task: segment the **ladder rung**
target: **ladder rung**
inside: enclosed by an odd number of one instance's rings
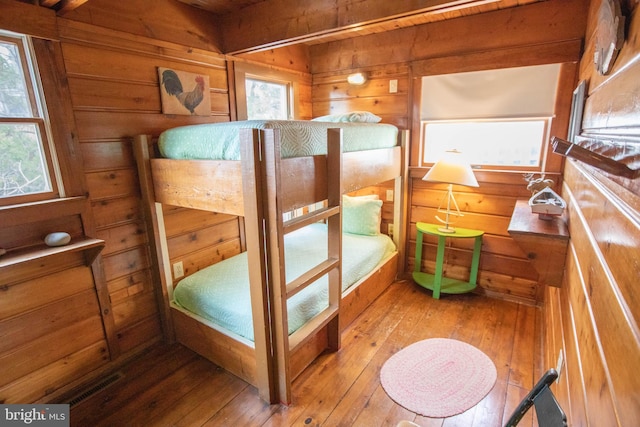
[[[337,316],[339,311],[337,306],[330,306],[311,319],[296,331],[289,336],[289,350],[292,352],[302,345],[310,338]]]
[[[319,221],[324,220],[332,216],[340,213],[340,206],[334,206],[332,207],[326,207],[322,208],[300,217],[295,218],[284,223],[284,230],[285,234],[289,233],[301,228]]]
[[[287,298],[289,298],[301,291],[314,282],[323,275],[327,274],[333,269],[338,267],[339,260],[334,258],[333,259],[329,258],[301,275],[287,284]]]

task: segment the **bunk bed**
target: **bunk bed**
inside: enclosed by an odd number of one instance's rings
[[[257,387],[260,395],[265,401],[289,403],[291,398],[290,382],[322,351],[340,349],[340,332],[375,299],[393,280],[404,260],[404,239],[401,222],[405,212],[406,159],[404,145],[408,135],[389,125],[288,121],[248,121],[209,125],[188,126],[165,131],[158,140],[141,134],[133,138],[143,199],[146,207],[151,245],[159,266],[156,279],[162,285],[160,291],[164,328],[181,343]],[[163,204],[199,209],[236,215],[243,218],[246,240],[245,264],[252,265],[248,272],[252,328],[249,335],[232,331],[204,313],[196,314],[175,300],[163,221]],[[394,240],[396,251],[386,253],[375,267],[345,290],[342,278],[343,259],[342,204],[344,194],[389,180],[394,180]],[[288,271],[285,239],[320,225],[323,229],[325,247],[322,260],[292,274]],[[302,327],[291,327],[289,302],[317,287],[322,277],[327,279],[322,285],[324,302],[302,321]],[[172,134],[184,132],[189,135],[185,139],[199,143],[217,140],[217,149],[197,148],[186,153],[171,140],[184,140],[184,133],[178,138]],[[320,203],[325,203],[322,207],[300,217],[285,220],[285,213]],[[375,135],[386,135],[380,148],[370,148],[357,141],[376,139]]]

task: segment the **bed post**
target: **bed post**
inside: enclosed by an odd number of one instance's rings
[[[170,343],[175,342],[175,333],[172,323],[170,312],[170,303],[172,296],[172,278],[169,266],[169,258],[166,238],[162,205],[155,202],[155,197],[151,172],[149,147],[153,138],[149,135],[135,135],[133,149],[138,171],[147,235],[151,247],[151,251],[158,268],[151,268],[151,275],[153,282],[165,340]]]
[[[271,306],[272,345],[274,360],[275,375],[274,380],[278,401],[287,405],[291,402],[291,381],[290,358],[288,330],[287,301],[286,289],[282,290],[282,283],[286,280],[284,252],[284,233],[282,213],[279,207],[281,200],[279,173],[280,150],[276,143],[279,139],[279,134],[277,130],[258,131],[261,137],[261,165],[264,178],[263,185],[264,196],[265,232],[265,240],[267,248],[267,256],[270,308]]]
[[[408,168],[408,154],[409,130],[401,130],[399,135],[401,150],[401,168],[400,175],[394,179],[394,214],[394,231],[392,237],[398,251],[398,276],[402,276],[405,272],[406,266],[406,253],[407,229],[405,223],[408,213]]]
[[[342,129],[328,129],[327,138],[327,203],[329,208],[338,207],[338,213],[327,218],[328,228],[328,258],[338,260],[338,268],[333,269],[329,274],[329,305],[337,307],[337,315],[329,321],[327,328],[328,349],[334,352],[338,351],[341,346],[340,309],[342,297],[342,197],[343,193],[342,178],[342,164],[343,136]]]
[[[261,147],[260,132],[256,129],[240,129],[240,135],[243,184],[245,238],[248,258],[250,290],[254,335],[254,344],[256,363],[256,384],[260,397],[265,401],[271,403],[278,403],[276,372],[276,364],[274,360],[273,339],[272,308],[269,303],[268,274],[268,260],[265,239],[265,233],[266,223],[263,197],[264,179],[261,161]]]

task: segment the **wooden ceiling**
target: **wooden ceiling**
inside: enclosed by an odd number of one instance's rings
[[[546,0],[461,0],[433,1],[423,0],[403,3],[412,3],[416,12],[421,9],[447,9],[449,14],[444,10],[436,14],[442,15],[439,19],[446,19],[499,9],[532,3]],[[279,0],[177,0],[183,3],[206,10],[218,15],[224,15],[229,13],[236,12],[259,3],[271,4],[280,3],[287,3],[287,1]],[[349,9],[349,3],[353,4],[362,2],[362,0],[351,0],[349,1],[332,1],[338,8],[340,3],[346,4],[346,8]],[[425,16],[416,16],[414,25],[429,22],[433,22]],[[298,3],[304,3],[300,0],[292,0]],[[461,11],[466,9],[466,13]]]
[[[177,0],[183,3],[206,10],[218,15],[222,15],[233,12],[242,10],[243,9],[254,4],[260,3],[269,0]]]
[[[409,27],[530,4],[547,0],[347,0],[266,0],[260,1],[242,0],[243,7],[223,14],[220,21],[224,40],[225,53],[234,54],[279,47],[297,43],[318,44]],[[231,3],[236,4],[236,0],[198,0],[198,6],[213,11]],[[178,0],[188,4],[193,4],[194,0]]]
[[[39,4],[40,6],[55,10],[59,15],[63,15],[79,7],[89,0],[40,0],[30,1],[20,0],[26,3],[30,3]]]
[[[207,11],[219,17],[224,35],[228,35],[226,53],[240,53],[284,46],[297,43],[316,44],[339,40],[361,35],[373,34],[397,29],[519,6],[546,0],[353,0],[176,0],[182,3]],[[93,0],[20,0],[53,9],[61,16]]]

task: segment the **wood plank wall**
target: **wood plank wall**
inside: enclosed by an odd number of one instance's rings
[[[151,263],[139,197],[139,189],[131,148],[131,136],[136,133],[158,134],[167,127],[196,122],[228,120],[230,100],[226,74],[226,60],[216,52],[193,49],[186,41],[197,33],[180,38],[189,31],[168,31],[166,21],[157,20],[142,28],[164,28],[184,45],[161,41],[76,21],[57,19],[52,12],[51,19],[62,40],[60,44],[42,50],[40,67],[50,103],[49,108],[57,140],[79,142],[59,151],[69,194],[84,194],[85,182],[90,197],[88,211],[82,211],[90,230],[83,229],[84,222],[77,216],[62,216],[56,207],[44,208],[43,220],[3,228],[0,237],[3,247],[10,249],[36,244],[47,232],[65,230],[75,237],[88,233],[107,242],[102,257],[91,270],[81,252],[67,253],[39,261],[3,268],[0,280],[3,297],[0,305],[1,359],[0,403],[54,401],[93,378],[97,378],[162,339],[161,323],[150,273]],[[204,118],[174,117],[161,115],[157,66],[170,67],[209,74],[211,83],[212,115]],[[148,2],[128,2],[135,22],[140,23],[135,7],[148,9]],[[178,7],[193,15],[192,24],[203,23],[202,13],[183,5]],[[163,6],[167,17],[178,2],[154,2],[154,11]],[[108,20],[114,17],[89,13],[90,19]],[[174,12],[172,26],[180,26],[181,22]],[[114,13],[114,5],[105,4],[103,9]],[[62,97],[63,102],[55,102],[52,93]],[[41,40],[33,42],[40,50]],[[120,24],[131,21],[116,19]],[[101,297],[107,301],[101,308]]]
[[[102,339],[101,351],[87,350],[82,358],[75,357],[76,367],[56,384],[54,391],[49,383],[45,402],[71,392],[129,359],[138,356],[163,338],[162,320],[152,276],[153,260],[150,254],[138,181],[131,145],[133,135],[142,133],[158,136],[164,129],[187,124],[229,121],[235,117],[235,100],[228,76],[228,59],[219,53],[211,23],[205,19],[206,13],[171,0],[155,1],[150,14],[148,2],[136,0],[115,5],[108,1],[96,0],[57,21],[73,113],[77,129],[76,134],[84,161],[82,167],[88,190],[91,215],[97,231],[95,236],[106,241],[101,263],[113,320],[113,335],[104,335],[102,322],[85,323],[86,331],[79,337],[94,333]],[[242,236],[238,217],[166,207],[171,260],[183,262],[187,274],[240,251]],[[210,116],[162,115],[157,67],[163,67],[209,75],[211,110]],[[283,64],[296,64],[295,72],[301,74],[301,104],[303,117],[310,117],[311,78],[308,73],[300,72],[298,62],[306,56],[291,48],[285,53],[264,53],[256,60],[276,69]],[[74,265],[64,272],[51,271],[51,281],[67,277],[94,288],[90,276],[82,275]],[[29,401],[33,395],[16,394],[37,385],[37,374],[19,384],[21,389],[7,397],[7,401]],[[131,19],[115,19],[113,15],[135,17]]]
[[[32,44],[38,61],[41,84],[47,95],[53,140],[57,152],[62,180],[65,184],[66,198],[0,208],[0,246],[9,252],[1,258],[0,282],[0,403],[38,402],[54,399],[59,388],[76,383],[81,377],[106,366],[112,353],[107,337],[113,336],[113,319],[101,274],[100,261],[88,262],[85,252],[73,250],[75,243],[58,251],[51,251],[44,247],[43,239],[50,232],[67,231],[76,243],[87,236],[95,238],[95,229],[85,195],[86,184],[80,167],[82,159],[76,137],[60,44],[57,40],[57,20],[54,12],[30,5],[1,0],[0,27],[33,35]]]
[[[563,288],[547,288],[544,305],[547,335],[545,343],[546,366],[554,366],[561,352],[564,360],[563,372],[556,392],[562,405],[569,415],[570,425],[594,425],[621,426],[636,425],[640,419],[640,378],[635,369],[640,358],[640,306],[637,286],[640,267],[640,181],[615,177],[575,161],[567,161],[562,195],[568,203],[570,238]],[[603,24],[597,20],[601,0],[593,0],[590,9],[585,50],[580,66],[580,79],[588,82],[588,93],[582,125],[582,134],[635,140],[637,145],[640,134],[640,118],[637,106],[640,101],[640,8],[636,1],[622,2],[626,17],[626,40],[610,74],[602,77],[595,70],[592,61],[597,32]]]
[[[183,263],[184,276],[188,276],[203,268],[240,253],[245,247],[241,225],[237,217],[229,215],[196,210],[165,206],[163,208],[167,237],[170,265],[179,262]],[[174,277],[174,286],[180,278]]]
[[[17,403],[38,401],[55,392],[55,385],[71,383],[78,378],[107,364],[110,354],[92,271],[82,252],[64,252],[59,254],[15,264],[3,266],[0,272],[0,384],[0,403]],[[38,218],[24,219],[17,208],[11,209],[10,218],[2,212],[0,240],[5,248],[21,251],[26,257],[30,247],[41,247],[43,237],[52,231],[65,230],[76,240],[85,236],[81,215],[64,213],[65,209],[58,206],[47,206]],[[56,213],[45,218],[47,209]],[[86,205],[86,201],[80,200],[81,205]]]
[[[225,60],[220,55],[106,29],[79,22],[60,19],[59,26],[64,58],[81,149],[84,159],[84,169],[98,235],[107,242],[103,255],[104,272],[112,305],[119,353],[137,352],[162,338],[161,324],[150,270],[153,264],[148,248],[148,239],[143,221],[136,170],[131,147],[131,136],[138,133],[157,135],[166,128],[186,124],[229,120],[229,101]],[[202,117],[162,115],[157,67],[163,67],[209,75],[212,116]]]
[[[431,222],[445,190],[444,186],[425,183],[421,179],[427,170],[418,167],[420,125],[418,107],[421,76],[549,63],[564,63],[556,104],[557,113],[551,132],[556,135],[566,135],[571,94],[574,88],[586,20],[588,0],[556,1],[546,2],[446,21],[311,46],[311,60],[313,79],[313,116],[337,112],[368,110],[382,117],[383,121],[411,129],[410,214],[407,224],[409,239],[407,271],[413,271],[415,249],[415,223],[419,221]],[[506,232],[516,199],[531,197],[521,173],[480,171],[476,175],[481,186],[476,189],[460,187],[454,189],[467,215],[459,221],[458,226],[485,230],[479,277],[479,292],[531,303],[541,302],[543,288],[538,282],[538,275],[525,254]],[[446,257],[446,275],[465,279],[469,274],[471,251],[466,241],[454,244]],[[423,253],[423,269],[433,272],[435,263],[435,240],[427,239]],[[358,71],[367,72],[370,81],[360,88],[346,84],[346,75]],[[560,188],[561,159],[554,155],[548,155],[547,171],[556,177],[558,192]],[[389,82],[398,79],[398,93],[389,93]]]
[[[405,64],[398,64],[390,67],[368,67],[361,70],[353,70],[313,74],[312,101],[313,117],[331,114],[345,113],[351,111],[370,111],[380,116],[383,123],[391,123],[402,129],[406,129],[410,126],[408,121],[410,108],[408,95],[409,85],[409,67]],[[393,223],[393,201],[387,199],[387,190],[393,190],[393,183],[387,183],[359,191],[357,195],[370,194],[377,194],[383,203],[381,231],[389,235],[389,225]],[[362,71],[367,74],[367,82],[360,86],[351,85],[347,83],[348,73]],[[389,93],[389,80],[397,80],[397,93]]]
[[[0,352],[1,364],[13,372],[2,376],[0,383],[0,402],[54,401],[73,392],[133,357],[137,357],[163,338],[162,321],[152,277],[153,260],[150,254],[131,143],[133,135],[141,133],[155,135],[168,128],[189,124],[226,121],[235,119],[235,97],[228,71],[230,61],[220,53],[217,30],[213,17],[206,12],[172,0],[113,2],[106,0],[93,0],[61,18],[48,14],[60,40],[56,52],[59,56],[41,67],[56,66],[60,84],[65,90],[64,101],[69,103],[69,110],[55,110],[56,102],[48,106],[65,126],[53,122],[54,131],[73,139],[79,149],[65,148],[62,166],[69,178],[68,189],[86,188],[89,196],[89,216],[95,236],[107,242],[96,274],[82,264],[82,255],[57,257],[54,263],[44,263],[31,275],[13,275],[10,283],[2,278],[2,289],[9,295],[27,295],[48,286],[66,284],[59,292],[45,293],[48,299],[32,298],[30,304],[20,306],[27,320],[14,308],[0,307],[0,327],[3,336],[17,337],[27,324],[40,334],[6,341]],[[172,260],[183,260],[187,274],[239,251],[241,234],[238,218],[169,207],[167,211]],[[162,114],[157,67],[163,67],[209,75],[211,112],[204,117]],[[251,60],[273,68],[291,69],[299,74],[301,117],[311,117],[311,81],[306,48],[291,48],[277,52],[264,52]],[[15,227],[0,234],[1,243],[9,250],[27,239],[40,239],[43,228],[61,228],[77,234],[78,224],[55,220],[33,227]],[[57,347],[53,343],[60,334],[74,337],[74,346],[58,343],[57,348],[65,353],[51,352],[28,363],[18,362],[28,349]],[[56,317],[57,332],[53,334],[40,323]],[[98,295],[107,301],[102,320]],[[76,308],[59,315],[61,305]],[[96,276],[105,284],[96,293]],[[249,61],[234,57],[232,61]]]

